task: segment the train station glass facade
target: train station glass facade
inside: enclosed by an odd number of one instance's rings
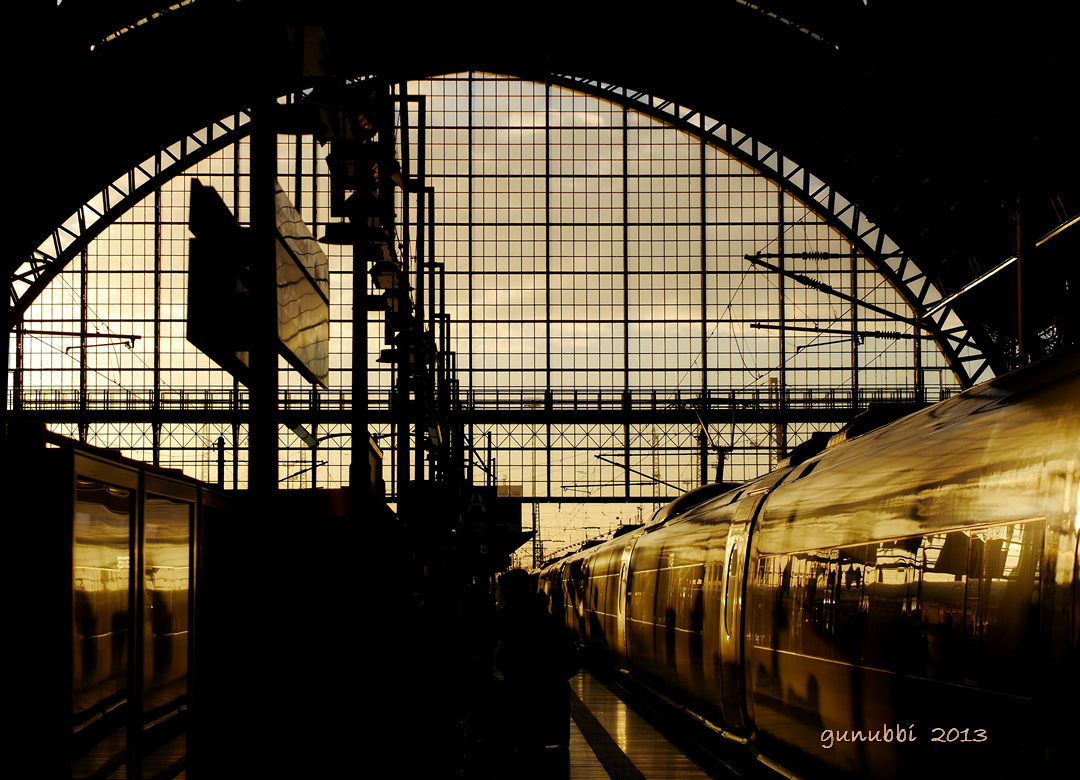
[[[426,96],[426,182],[435,192],[435,256],[442,265],[441,327],[447,328],[476,459],[493,464],[499,484],[520,485],[526,504],[534,499],[547,552],[650,515],[657,504],[701,483],[703,424],[713,447],[729,447],[725,480],[751,479],[773,468],[782,454],[817,430],[836,430],[829,415],[874,400],[938,399],[959,389],[943,355],[902,321],[912,310],[879,271],[822,216],[748,165],[702,139],[627,106],[554,86],[483,73],[461,73],[409,84],[408,93]],[[246,487],[246,431],[228,419],[245,390],[185,340],[190,179],[214,186],[242,223],[247,223],[248,143],[243,138],[172,179],[113,224],[37,298],[11,342],[11,386],[15,408],[79,412],[53,427],[67,435],[212,482],[218,475],[217,441],[225,440],[225,487]],[[309,408],[346,409],[351,405],[352,248],[327,245],[331,287],[330,389],[316,391],[282,362],[281,402],[300,416]],[[279,136],[279,181],[317,237],[333,222],[326,154],[311,136]],[[338,487],[348,482],[349,428],[344,422],[322,425],[316,456],[285,427],[281,428],[281,487]],[[389,404],[391,370],[377,360],[383,344],[382,313],[368,315],[369,406],[376,415]],[[877,308],[857,307],[836,295],[751,263],[746,256],[759,256]],[[189,422],[152,425],[135,412],[150,406],[181,411]],[[409,255],[418,238],[415,224],[397,234]],[[385,475],[394,498],[394,449],[388,446]],[[415,107],[408,121],[413,155],[418,141]],[[612,419],[626,408],[635,412],[631,423]],[[398,220],[415,222],[416,215],[401,205]],[[537,420],[537,409],[558,410],[549,421]],[[371,426],[391,443],[389,423]],[[792,412],[747,418],[748,410]],[[711,478],[716,450],[706,448]]]

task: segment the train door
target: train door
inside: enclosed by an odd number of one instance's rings
[[[749,546],[752,522],[769,488],[765,487],[751,492],[744,497],[737,508],[728,530],[723,576],[720,636],[722,704],[726,728],[736,731],[745,731],[748,721],[745,702],[744,645],[744,607]]]
[[[571,596],[572,611],[567,615],[568,625],[574,630],[580,643],[585,644],[587,640],[585,613],[585,598],[584,581],[587,570],[587,565],[582,559],[578,558],[571,561],[567,568],[567,583],[566,590]]]
[[[624,669],[629,668],[629,661],[627,643],[626,621],[627,621],[630,567],[630,561],[633,549],[638,537],[634,536],[626,541],[622,551],[619,574],[617,614],[618,634],[618,646],[617,651],[619,665]]]

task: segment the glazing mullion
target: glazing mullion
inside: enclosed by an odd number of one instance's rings
[[[475,385],[475,352],[474,329],[475,313],[473,305],[475,291],[473,286],[475,277],[473,236],[474,226],[474,217],[473,190],[474,186],[473,151],[474,115],[473,111],[474,91],[474,72],[470,71],[468,75],[466,136],[467,140],[467,193],[466,197],[467,219],[467,302],[468,319],[467,330],[468,379],[468,392],[471,394]],[[474,428],[470,417],[469,428],[469,441],[474,444]]]
[[[629,152],[628,147],[627,117],[628,109],[624,104],[621,111],[622,125],[622,233],[623,284],[623,334],[624,344],[623,385],[624,403],[628,403],[630,396],[630,326],[629,303],[630,299],[629,276],[629,232],[627,203],[629,198],[628,163]],[[630,439],[630,427],[628,423],[624,427],[624,496],[629,501],[631,488]]]
[[[551,162],[550,147],[551,131],[550,108],[550,86],[545,86],[544,95],[545,112],[544,131],[544,156],[545,178],[544,203],[545,217],[544,224],[545,300],[545,397],[552,397],[552,351],[551,347],[552,329],[552,312],[551,301],[552,277],[550,243],[551,224],[550,219],[550,172]],[[549,421],[546,426],[546,482],[547,496],[551,496],[553,481],[551,451],[552,443],[552,427]]]
[[[160,408],[161,382],[161,362],[162,268],[161,236],[162,216],[161,191],[159,187],[154,193],[154,233],[153,264],[154,284],[153,379],[153,404],[155,411]],[[151,425],[152,445],[152,461],[155,466],[160,465],[161,433],[161,423],[156,418]],[[160,152],[155,158],[156,174],[160,173],[161,157]]]

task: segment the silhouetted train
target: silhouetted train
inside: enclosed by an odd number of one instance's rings
[[[646,527],[556,562],[541,572],[540,584],[590,653],[625,670],[730,739],[749,744],[763,762],[786,774],[807,777],[902,777],[964,774],[986,777],[1070,776],[1075,769],[1080,608],[1077,589],[1078,493],[1080,489],[1080,351],[1074,350],[1004,376],[860,436],[835,435],[826,449],[721,495],[713,485],[691,492],[659,511]]]

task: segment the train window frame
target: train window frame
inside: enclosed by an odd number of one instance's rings
[[[83,740],[88,747],[106,737],[97,723],[116,719],[105,717],[127,703],[132,694],[131,676],[132,616],[136,611],[133,601],[135,589],[134,571],[138,492],[137,483],[128,483],[111,475],[104,477],[84,473],[85,469],[76,469],[71,509],[70,557],[72,670],[71,696],[73,740]],[[84,654],[86,644],[100,644],[107,637],[111,648],[115,645],[119,652]],[[91,670],[86,660],[98,656],[109,659],[108,669]],[[109,727],[122,736],[119,741],[127,743],[127,725],[122,721]],[[82,606],[102,594],[107,598],[104,605]],[[93,558],[112,558],[112,565],[105,566]],[[88,627],[101,625],[103,630]],[[101,607],[112,608],[111,614]]]
[[[1019,612],[1030,601],[1030,611],[1023,638],[1015,640],[1020,653],[1037,638],[1046,572],[1047,515],[959,528],[942,528],[924,533],[827,548],[788,551],[760,557],[756,566],[755,587],[774,593],[771,608],[759,599],[758,607],[766,610],[755,615],[754,640],[755,645],[898,674],[965,685],[1000,689],[1017,684],[1016,675],[1001,675],[989,681],[971,665],[994,669],[982,655],[981,640],[989,628],[981,614],[992,614],[986,604],[981,606],[977,636],[969,638],[970,568],[974,559],[970,544],[958,545],[974,536],[996,537],[1005,535],[1022,547],[994,558],[987,554],[976,560],[984,576],[988,566],[1003,574],[993,578],[1013,585],[1018,590],[1010,606]],[[916,632],[910,637],[919,649],[917,659],[898,665],[869,652],[868,637],[871,632],[870,603],[873,587],[879,578],[877,554],[882,547],[906,549],[908,556],[904,585],[903,628]],[[812,610],[829,608],[828,599],[832,598],[833,617],[821,626],[811,621],[823,640],[817,653],[803,641],[803,611],[813,559],[827,558],[837,565],[832,595],[815,590]],[[936,605],[927,599],[927,573],[947,578],[937,581],[961,587],[960,599],[932,622],[926,613]],[[858,590],[857,598],[846,598],[847,610],[839,611],[839,589],[847,586],[846,563],[860,561],[861,581],[856,581],[853,572],[850,590]],[[936,665],[928,648],[946,642],[955,633],[955,644]],[[1012,573],[1021,570],[1021,557],[1026,554],[1024,572],[1030,573],[1030,582],[1010,579]],[[1038,528],[1029,539],[1026,528]],[[1022,537],[1015,537],[1016,528],[1024,531]],[[725,631],[729,612],[725,603]],[[927,633],[943,625],[933,636]],[[931,540],[943,539],[939,547]]]

